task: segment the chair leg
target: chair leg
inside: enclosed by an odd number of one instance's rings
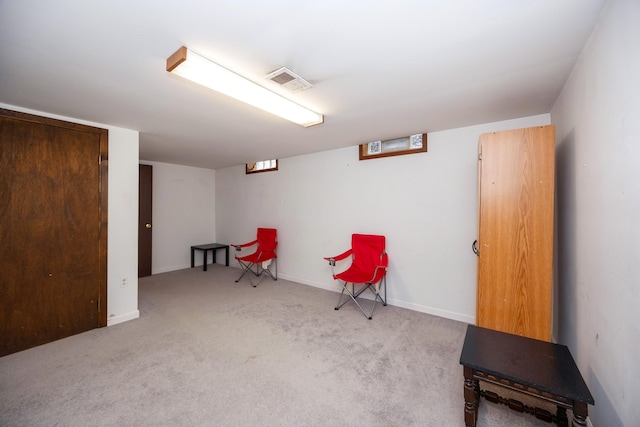
[[[348,302],[350,302],[349,301],[348,297],[344,302],[342,300],[345,290],[349,293],[348,289],[346,289],[346,284],[345,282],[342,286],[342,290],[341,294],[339,298],[338,304],[336,305],[335,310],[338,310]]]
[[[277,259],[274,258],[274,262],[275,274],[270,271],[269,267],[263,268],[260,263],[256,265],[256,273],[254,273],[259,279],[254,283],[250,277],[250,281],[254,288],[263,280],[265,276],[271,277],[274,281],[277,280]]]
[[[254,266],[254,263],[251,263],[251,262],[247,264],[244,263],[240,260],[238,260],[239,264],[242,266],[243,270],[242,274],[240,276],[237,280],[235,280],[236,283],[240,281],[246,274],[249,271],[256,275],[258,274],[254,272],[250,269]]]
[[[384,301],[379,293],[372,289],[373,284],[369,283],[363,285],[363,287],[356,292],[355,289],[355,284],[351,283],[351,290],[347,289],[349,283],[345,282],[342,285],[343,287],[338,303],[334,310],[338,310],[348,302],[351,300],[356,304],[361,311],[365,317],[371,320],[376,305],[378,300],[384,305],[386,306],[386,282],[385,285],[385,296]],[[357,299],[367,288],[374,294],[374,298],[370,313],[367,313]],[[350,297],[342,301],[342,297],[343,297],[345,290]]]

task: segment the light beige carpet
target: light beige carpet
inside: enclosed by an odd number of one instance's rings
[[[212,264],[206,273],[199,267],[142,278],[139,285],[140,319],[92,331],[0,358],[0,426],[407,426],[463,426],[463,376],[459,360],[466,324],[391,306],[377,308],[372,321],[365,318],[352,303],[335,312],[336,293],[282,280],[265,280],[255,289],[246,281],[234,282],[240,270]],[[513,412],[505,406],[482,402],[478,427],[548,426],[530,415]]]

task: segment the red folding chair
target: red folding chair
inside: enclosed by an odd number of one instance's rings
[[[257,228],[257,239],[253,241],[243,244],[232,244],[238,253],[244,248],[257,245],[256,252],[245,256],[235,256],[243,271],[239,278],[234,282],[238,282],[244,277],[246,273],[250,272],[259,279],[254,283],[250,275],[249,280],[255,288],[262,280],[266,276],[270,276],[273,280],[277,280],[277,256],[276,251],[277,243],[277,230],[272,228]],[[274,273],[270,269],[272,264],[274,267]]]
[[[377,301],[381,302],[383,306],[387,306],[386,297],[386,275],[388,264],[388,256],[385,250],[385,236],[375,235],[352,234],[352,248],[337,256],[323,258],[329,262],[334,280],[341,282],[343,288],[335,310],[339,310],[343,305],[352,300],[367,318],[371,320]],[[369,315],[358,301],[358,297],[368,289],[374,294],[373,304]],[[336,263],[350,256],[352,257],[352,262],[348,269],[340,273],[335,274],[334,269]],[[342,299],[346,291],[350,298]],[[384,298],[380,293],[382,287],[384,292]]]

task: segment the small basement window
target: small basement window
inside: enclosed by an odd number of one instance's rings
[[[276,158],[271,160],[264,160],[246,164],[246,174],[256,173],[261,172],[273,171],[278,170],[278,161]]]

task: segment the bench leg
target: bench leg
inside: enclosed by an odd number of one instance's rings
[[[465,425],[468,427],[475,427],[477,422],[477,416],[480,399],[480,392],[479,381],[473,378],[473,370],[468,367],[464,367],[464,394],[465,404],[464,413]]]
[[[556,422],[558,426],[559,427],[569,427],[566,409],[563,407],[559,406],[557,407],[556,418]]]
[[[588,407],[586,403],[582,402],[574,402],[573,409],[573,420],[572,425],[575,427],[587,427],[586,419],[588,415]]]
[[[207,266],[208,250],[204,249],[206,250],[203,250],[203,271],[207,271]]]

